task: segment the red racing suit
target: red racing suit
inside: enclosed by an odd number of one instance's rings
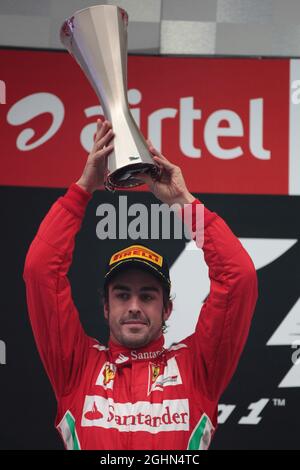
[[[30,318],[38,350],[54,390],[58,404],[56,426],[67,449],[131,449],[162,450],[207,449],[216,427],[218,400],[231,378],[236,367],[248,333],[257,298],[257,279],[252,260],[226,224],[218,215],[204,208],[204,218],[205,224],[203,249],[211,283],[209,295],[202,308],[195,332],[190,336],[169,349],[163,347],[163,336],[142,349],[130,350],[110,342],[107,348],[85,334],[80,322],[77,310],[73,302],[67,274],[71,263],[76,235],[80,228],[86,207],[91,195],[74,183],[64,196],[54,204],[41,224],[27,255],[24,272]],[[200,201],[194,201],[192,211]]]

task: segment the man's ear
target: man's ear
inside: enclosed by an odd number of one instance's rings
[[[104,317],[107,321],[108,319],[109,313],[109,309],[108,302],[105,302],[104,305]]]
[[[170,300],[169,299],[167,306],[164,310],[164,313],[163,318],[164,316],[164,321],[167,321],[171,314],[173,309],[173,302]]]

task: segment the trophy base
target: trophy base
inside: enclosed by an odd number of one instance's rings
[[[137,163],[125,166],[119,169],[108,175],[104,185],[107,190],[113,191],[117,189],[128,189],[139,186],[145,184],[143,181],[134,176],[138,173],[149,173],[155,180],[159,175],[159,167],[154,164],[146,163]]]

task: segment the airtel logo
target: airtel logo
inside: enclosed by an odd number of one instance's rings
[[[187,157],[194,158],[199,158],[203,155],[201,149],[194,147],[194,121],[201,121],[202,117],[202,109],[194,109],[194,97],[185,97],[179,99],[179,109],[175,108],[161,108],[152,113],[148,117],[148,131],[149,137],[155,147],[161,150],[162,144],[162,126],[165,119],[174,119],[179,113],[179,146],[182,154]],[[240,117],[234,110],[228,109],[221,109],[213,112],[202,125],[205,145],[210,154],[215,157],[222,159],[234,159],[243,155],[243,150],[241,146],[237,146],[230,148],[220,146],[219,137],[242,137],[245,135],[244,128],[245,124]],[[253,156],[261,160],[268,160],[272,157],[270,150],[264,149],[263,140],[263,98],[257,98],[255,99],[250,99],[248,112],[249,118],[249,135],[248,137],[250,150]],[[139,104],[142,99],[142,95],[140,91],[136,89],[131,89],[128,94],[129,104],[134,105]],[[131,112],[138,126],[140,126],[140,108],[131,108]],[[228,125],[223,125],[225,121]]]
[[[162,147],[162,133],[164,120],[179,117],[179,130],[178,145],[183,156],[190,158],[202,158],[202,149],[194,147],[195,127],[194,121],[199,121],[197,132],[203,132],[203,137],[206,148],[211,156],[225,160],[235,159],[243,155],[244,151],[241,145],[237,145],[229,147],[228,143],[222,146],[220,140],[224,143],[225,138],[241,137],[245,137],[245,127],[250,130],[246,140],[252,156],[260,160],[271,160],[271,151],[264,148],[263,138],[264,120],[264,105],[263,98],[249,99],[248,122],[244,122],[237,112],[231,109],[220,109],[213,112],[207,117],[206,121],[202,121],[202,109],[194,109],[194,96],[179,98],[179,108],[160,108],[147,115],[147,120],[148,137],[159,151]],[[50,113],[52,117],[52,123],[45,133],[36,140],[32,140],[35,135],[34,129],[30,128],[23,129],[17,137],[16,146],[20,151],[30,151],[44,144],[55,136],[62,126],[65,118],[65,107],[63,101],[53,93],[42,92],[29,95],[16,102],[9,110],[7,116],[7,122],[13,126],[20,126],[45,113]],[[137,89],[130,89],[128,93],[128,100],[133,117],[139,128],[141,121],[141,108],[137,107],[142,101],[142,93]],[[89,123],[81,130],[80,137],[81,146],[88,152],[92,149],[96,123]],[[84,109],[83,113],[87,118],[103,116],[103,109],[99,105]]]

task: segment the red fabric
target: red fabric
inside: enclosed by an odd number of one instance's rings
[[[71,263],[75,237],[80,228],[86,206],[91,196],[76,185],[72,185],[68,192],[54,204],[42,223],[27,255],[24,273],[30,319],[38,349],[56,395],[58,406],[56,425],[67,448],[98,449],[207,449],[216,424],[218,399],[231,379],[247,337],[257,298],[257,279],[255,269],[248,254],[223,220],[216,214],[205,208],[205,238],[203,248],[211,282],[210,294],[202,308],[195,333],[167,351],[163,347],[163,337],[144,348],[135,351],[110,343],[108,349],[86,335],[80,323],[77,310],[73,302],[67,274]],[[193,202],[193,212],[198,203]]]

